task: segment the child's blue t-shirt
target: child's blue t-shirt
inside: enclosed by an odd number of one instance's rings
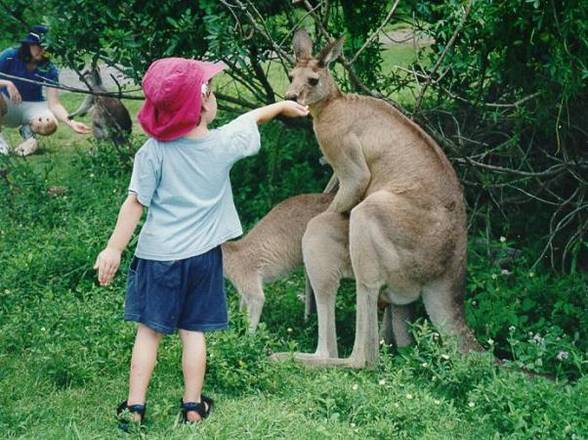
[[[41,64],[31,71],[27,69],[26,63],[18,58],[18,48],[9,48],[0,53],[0,79],[7,79],[13,82],[20,94],[23,101],[30,101],[35,102],[44,101],[41,85],[11,78],[3,77],[2,73],[31,80],[54,83],[58,83],[58,71],[54,64],[48,61]],[[7,88],[3,88],[2,92],[8,97]]]
[[[234,203],[229,175],[231,167],[238,159],[258,153],[260,146],[260,136],[256,120],[252,115],[246,114],[217,129],[210,130],[205,137],[197,139],[184,137],[166,143],[150,138],[136,153],[129,191],[136,194],[138,201],[149,209],[139,237],[135,255],[140,258],[163,261],[183,259],[202,254],[230,239],[240,236],[243,231]]]

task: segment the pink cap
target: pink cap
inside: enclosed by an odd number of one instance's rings
[[[163,58],[152,63],[145,74],[142,83],[145,97],[145,101],[137,116],[139,121],[145,132],[154,138],[161,141],[170,141],[178,138],[186,134],[196,126],[200,121],[202,93],[202,85],[207,83],[211,78],[226,67],[223,63],[213,63],[181,58]]]

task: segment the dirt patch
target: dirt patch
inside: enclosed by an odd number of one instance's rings
[[[413,29],[407,28],[403,29],[398,29],[390,32],[382,33],[380,37],[380,41],[384,46],[389,47],[400,44],[406,44],[415,45],[418,47],[425,47],[434,43],[434,39],[429,36],[414,31]]]
[[[121,86],[134,85],[133,81],[117,69],[101,63],[99,66],[105,88],[108,90],[116,91],[117,87],[116,82],[112,79],[111,75],[114,76]],[[78,88],[87,89],[86,85],[80,81],[76,72],[68,68],[61,68],[59,74],[60,83],[64,85]]]

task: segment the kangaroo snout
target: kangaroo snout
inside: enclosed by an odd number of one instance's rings
[[[285,100],[299,101],[298,100],[298,95],[297,93],[288,91],[285,96]]]

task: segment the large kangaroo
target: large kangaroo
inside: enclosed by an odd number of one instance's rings
[[[71,118],[85,115],[88,111],[92,111],[92,124],[94,137],[99,140],[110,140],[118,144],[124,144],[128,139],[132,130],[132,122],[128,111],[122,102],[117,98],[106,96],[88,95],[77,110],[68,116]],[[107,92],[103,84],[98,67],[96,66],[82,74],[93,92]]]
[[[295,66],[290,75],[291,83],[285,97],[309,106],[315,131],[322,153],[332,167],[339,182],[339,189],[327,211],[311,220],[303,239],[303,252],[305,264],[316,298],[319,323],[319,340],[315,354],[296,353],[294,358],[311,365],[371,367],[377,362],[378,346],[377,302],[381,289],[385,300],[402,307],[422,298],[431,321],[444,333],[457,336],[461,351],[482,350],[465,322],[463,303],[467,236],[462,188],[450,163],[438,145],[417,125],[384,101],[370,97],[341,94],[328,70],[328,65],[341,54],[342,39],[327,45],[315,59],[312,55],[312,41],[303,29],[294,35]],[[351,261],[356,281],[357,306],[355,343],[349,359],[337,358],[335,324],[335,292],[325,288],[315,278],[314,264],[330,257],[327,249],[321,249],[319,244],[330,225],[341,221],[349,214],[349,237],[338,236],[337,240],[348,240]],[[286,358],[289,354],[278,354],[277,359]]]

